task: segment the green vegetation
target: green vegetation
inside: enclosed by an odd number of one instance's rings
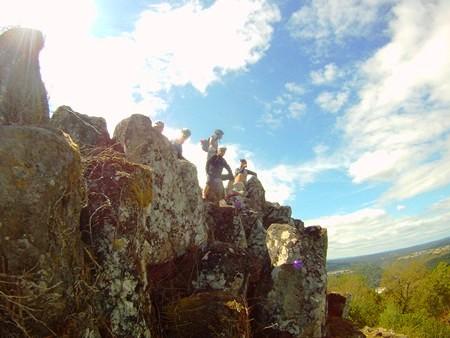
[[[365,266],[361,265],[350,273],[329,276],[328,290],[345,294],[351,294],[351,298],[348,315],[353,322],[360,326],[383,327],[407,335],[411,338],[450,338],[450,265],[445,261],[437,264],[433,268],[429,268],[424,260],[398,260],[382,269],[372,264]]]

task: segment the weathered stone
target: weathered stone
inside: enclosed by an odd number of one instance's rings
[[[266,202],[265,197],[265,192],[264,188],[258,178],[253,175],[246,183],[246,197],[247,195],[246,205],[251,209],[257,212],[262,213],[265,207]]]
[[[148,285],[147,268],[154,254],[153,249],[149,243],[151,236],[145,222],[151,211],[152,197],[152,172],[148,167],[128,162],[118,154],[112,153],[86,159],[86,166],[84,174],[88,188],[88,203],[82,214],[81,223],[82,236],[85,242],[92,248],[98,264],[96,273],[99,287],[102,291],[102,296],[98,305],[100,313],[107,318],[110,325],[109,329],[114,335],[124,337],[150,337],[149,323],[145,320],[151,315],[151,304],[149,294],[146,290]]]
[[[272,272],[272,286],[267,295],[267,301],[266,310],[271,318],[267,326],[277,331],[288,333],[293,337],[303,337],[320,338],[325,334],[326,306],[326,272],[325,268],[326,256],[326,231],[319,227],[308,227],[303,232],[288,224],[272,224],[267,231],[267,245],[272,264],[274,268]]]
[[[90,148],[100,146],[107,146],[110,144],[110,140],[105,119],[101,117],[93,117],[73,111],[69,106],[61,106],[53,113],[50,121],[51,125],[62,130],[70,135],[74,142],[78,144],[80,148]]]
[[[123,120],[115,129],[114,138],[123,145],[127,159],[133,162],[145,164],[152,168],[153,174],[153,196],[152,209],[145,223],[151,234],[150,245],[153,249],[151,259],[153,265],[169,261],[183,254],[193,247],[199,247],[207,243],[207,228],[205,222],[205,207],[202,199],[195,166],[186,160],[177,160],[172,146],[165,136],[154,130],[151,126],[151,119],[142,115],[133,115],[127,119]]]
[[[249,321],[247,307],[244,300],[238,297],[219,291],[194,294],[194,295],[184,298],[165,307],[164,312],[166,334],[168,338],[214,337],[245,338],[250,337]]]
[[[40,73],[39,58],[39,54],[44,44],[44,37],[40,31],[23,28],[13,28],[0,35],[0,125],[10,124],[33,125],[38,125],[47,124],[49,117],[49,110],[46,90],[42,81]]]
[[[267,235],[266,242],[268,251],[272,265],[276,267],[285,264],[292,264],[296,260],[301,260],[301,254],[300,252],[301,248],[299,244],[300,238],[300,232],[292,226],[288,224],[281,224],[273,223],[267,231]]]
[[[213,242],[209,246],[203,250],[201,258],[199,262],[199,269],[197,278],[193,282],[195,289],[204,291],[215,290],[220,290],[225,291],[236,296],[246,296],[249,268],[249,256],[245,250],[236,247],[227,243],[219,242]]]
[[[278,223],[284,223],[294,225],[291,216],[292,212],[291,207],[287,206],[282,206],[278,203],[266,202],[264,207],[263,214],[264,212],[263,221],[264,225],[267,229],[271,224]]]
[[[74,310],[74,285],[78,282],[82,256],[81,252],[79,226],[80,210],[84,201],[84,185],[82,180],[80,155],[75,144],[61,132],[48,130],[36,127],[16,126],[0,126],[0,291],[11,297],[0,297],[0,316],[18,323],[23,335],[27,331],[33,336],[53,335],[64,322],[69,310]],[[6,330],[2,321],[1,328]],[[6,314],[3,309],[9,309]],[[1,336],[8,336],[2,332]]]
[[[224,242],[228,243],[243,249],[247,248],[247,244],[244,226],[239,215],[233,207],[220,207],[212,204],[208,204],[208,214],[209,216],[207,220],[212,240]]]

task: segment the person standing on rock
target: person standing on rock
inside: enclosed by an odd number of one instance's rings
[[[155,131],[156,131],[162,134],[163,130],[164,130],[164,126],[165,126],[163,121],[159,120],[157,121],[156,121],[153,127]]]
[[[176,153],[178,159],[182,159],[185,160],[185,159],[182,154],[183,148],[182,150],[182,146],[187,139],[191,136],[191,132],[189,129],[185,128],[183,128],[179,137],[171,142],[173,146]]]
[[[208,160],[215,155],[216,155],[219,147],[219,140],[223,137],[224,133],[221,129],[216,129],[211,137],[210,136],[207,142],[207,150],[206,148],[207,154],[207,160]]]
[[[217,153],[210,158],[208,160],[206,164],[207,182],[204,191],[204,198],[208,201],[215,203],[219,203],[219,201],[223,199],[225,195],[224,189],[222,181],[227,179],[232,180],[234,176],[230,167],[224,158],[226,147],[220,147],[217,151]],[[224,168],[228,171],[228,175],[221,176]]]

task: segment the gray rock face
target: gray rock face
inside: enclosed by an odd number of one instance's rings
[[[22,28],[13,28],[0,35],[0,125],[10,124],[33,125],[38,125],[47,124],[49,117],[49,112],[47,94],[43,83],[41,79],[39,61],[39,53],[44,44],[44,39],[41,32],[34,30]]]
[[[110,140],[105,119],[101,117],[92,117],[73,111],[69,106],[60,106],[53,114],[50,121],[51,125],[62,130],[71,136],[72,139],[82,148],[90,148],[98,146],[107,146],[110,142]]]
[[[107,318],[110,324],[108,328],[114,335],[122,337],[150,337],[150,325],[145,321],[151,315],[151,302],[147,288],[149,283],[147,275],[147,268],[153,254],[153,249],[150,245],[151,237],[145,223],[151,209],[152,195],[152,172],[148,167],[127,161],[116,154],[103,154],[85,159],[86,164],[84,175],[86,179],[88,188],[88,204],[83,210],[81,221],[81,228],[84,240],[94,253],[98,264],[96,271],[98,285],[102,295],[100,301],[97,305],[102,318]]]
[[[80,210],[85,198],[81,169],[80,155],[75,144],[62,133],[36,127],[14,126],[0,126],[0,291],[11,296],[8,303],[8,298],[0,297],[0,317],[19,322],[24,330],[30,330],[34,336],[44,336],[52,334],[55,327],[63,323],[68,310],[74,303],[74,284],[79,278],[79,270],[82,259],[79,228]],[[8,313],[3,313],[4,308],[11,309]],[[4,333],[0,330],[0,336],[9,336]],[[8,290],[8,285],[18,286]]]
[[[147,165],[153,170],[153,195],[152,208],[146,220],[146,224],[151,234],[149,244],[152,249],[151,260],[152,264],[163,263],[185,253],[189,248],[201,246],[207,242],[207,230],[205,222],[205,209],[198,183],[196,167],[186,160],[178,160],[168,139],[156,131],[151,126],[151,119],[142,115],[133,115],[123,121],[115,128],[114,137],[123,147],[128,160]]]
[[[289,333],[293,337],[304,337],[319,338],[325,336],[326,312],[326,257],[327,241],[326,230],[319,227],[309,227],[301,231],[289,224],[272,224],[268,230],[267,243],[268,252],[273,266],[272,275],[272,286],[267,295],[267,311],[271,316],[273,330]]]

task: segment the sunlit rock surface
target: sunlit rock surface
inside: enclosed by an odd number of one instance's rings
[[[44,39],[43,34],[39,31],[23,28],[13,28],[0,35],[0,125],[5,124],[38,125],[47,124],[49,117],[49,109],[46,91],[40,75],[39,54],[44,45]]]
[[[205,210],[204,203],[201,197],[201,190],[198,184],[197,171],[193,164],[184,160],[178,160],[170,143],[165,136],[152,129],[150,119],[142,115],[134,115],[124,120],[115,128],[114,138],[124,147],[127,160],[147,165],[153,170],[153,201],[151,211],[148,216],[146,222],[151,235],[150,246],[158,248],[151,257],[152,263],[163,263],[185,253],[189,249],[195,246],[201,246],[207,242],[207,230],[205,220]]]

